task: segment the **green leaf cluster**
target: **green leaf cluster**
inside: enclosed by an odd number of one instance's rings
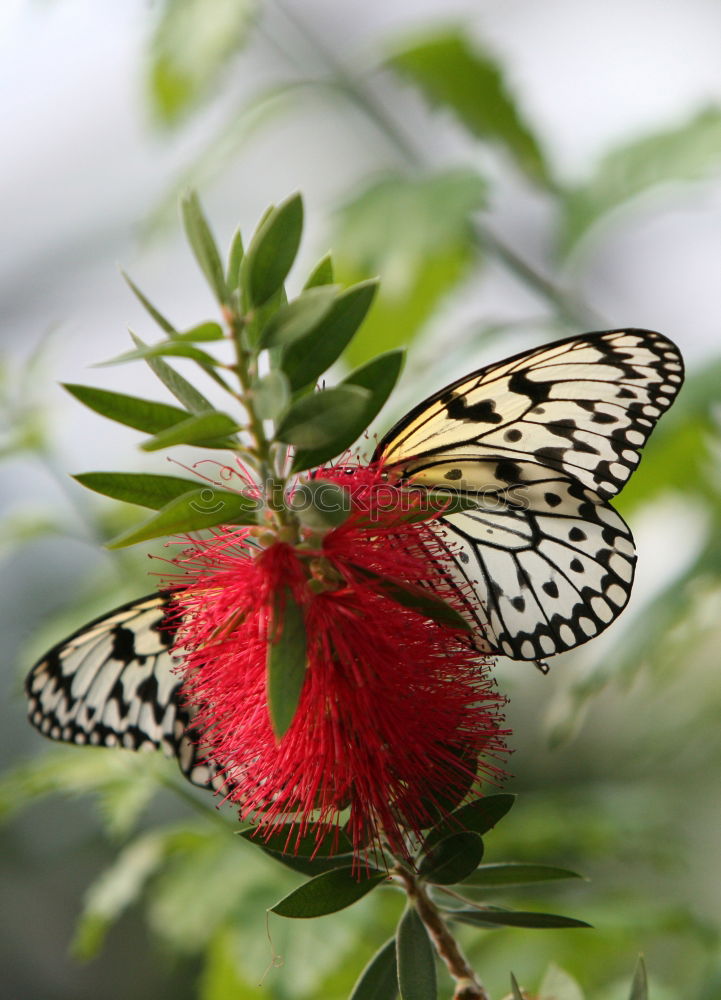
[[[483,865],[484,836],[510,810],[515,797],[501,793],[470,801],[449,813],[427,831],[412,865],[375,855],[355,862],[344,835],[329,836],[318,844],[312,835],[300,836],[292,825],[257,843],[266,854],[311,877],[269,908],[271,913],[300,920],[323,916],[347,908],[377,889],[414,886],[393,938],[386,942],[364,968],[351,994],[351,1000],[392,1000],[397,996],[428,1000],[437,998],[436,954],[418,907],[414,903],[414,893],[423,893],[448,925],[461,924],[488,929],[499,927],[550,928],[572,928],[589,927],[584,921],[549,913],[519,910],[481,903],[475,898],[482,887],[519,886],[579,877],[575,872],[557,867],[516,863]],[[256,839],[253,829],[243,832],[246,839]]]
[[[206,486],[181,477],[115,472],[90,472],[75,476],[80,483],[104,495],[153,510],[153,515],[110,541],[110,547],[121,547],[171,534],[182,534],[224,525],[247,525],[262,521],[266,502],[285,519],[326,531],[334,522],[312,494],[301,517],[284,495],[285,477],[322,465],[347,449],[363,434],[385,404],[401,372],[403,351],[389,350],[351,372],[337,386],[314,391],[316,383],[347,348],[366,317],[376,291],[376,281],[361,281],[344,288],[334,282],[334,267],[329,254],[316,264],[297,297],[288,299],[284,285],[297,255],[303,228],[303,202],[298,194],[267,210],[245,249],[241,233],[235,232],[225,264],[195,192],[188,193],[180,205],[188,242],[220,310],[220,321],[208,319],[180,332],[129,278],[129,286],[165,337],[149,345],[133,334],[135,347],[106,364],[145,362],[181,406],[85,385],[69,384],[64,386],[74,397],[100,415],[150,435],[140,446],[147,452],[188,445],[239,453],[267,487],[275,475],[274,500],[231,491],[211,481]],[[221,409],[167,362],[174,357],[196,366],[231,398]],[[229,362],[195,345],[216,343],[232,351],[235,359]],[[279,473],[286,445],[293,448],[293,459],[287,473]]]

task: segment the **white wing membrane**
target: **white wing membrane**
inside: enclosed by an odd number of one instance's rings
[[[633,538],[622,518],[594,492],[563,475],[529,465],[522,470],[528,478],[525,485],[516,488],[513,501],[479,497],[480,509],[440,518],[435,528],[444,536],[454,554],[456,579],[462,584],[471,583],[480,604],[479,621],[492,648],[514,658],[534,660],[569,649],[597,635],[621,612],[629,597],[635,566]],[[548,495],[554,497],[554,505],[549,508]]]
[[[621,517],[605,502],[622,487],[640,460],[640,452],[661,413],[670,406],[683,381],[683,363],[674,343],[654,331],[616,330],[569,338],[481,369],[435,394],[404,417],[380,443],[374,457],[405,481],[435,489],[441,487],[473,497],[480,509],[439,519],[436,526],[450,544],[456,579],[477,594],[477,622],[492,649],[518,659],[536,660],[578,646],[609,626],[628,602],[635,564],[633,537]]]
[[[200,761],[193,737],[191,713],[179,698],[181,679],[174,673],[170,649],[174,640],[174,627],[169,618],[169,601],[167,595],[155,594],[123,606],[86,626],[53,648],[33,668],[26,681],[30,722],[49,738],[74,743],[142,750],[161,749],[167,756],[176,757],[183,772],[193,783],[204,786],[218,781],[216,769]]]

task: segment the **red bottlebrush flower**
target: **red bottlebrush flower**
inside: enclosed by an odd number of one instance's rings
[[[261,548],[248,529],[225,531],[195,546],[176,562],[183,574],[173,580],[174,601],[183,620],[176,652],[182,654],[185,698],[197,710],[194,722],[203,752],[222,770],[229,799],[238,805],[242,817],[258,823],[260,837],[291,821],[299,837],[314,830],[319,841],[343,821],[357,853],[386,843],[395,854],[408,857],[407,839],[444,813],[444,803],[461,800],[482,774],[498,771],[492,761],[503,749],[498,696],[485,664],[460,628],[442,624],[399,602],[383,588],[382,577],[406,587],[427,587],[461,613],[466,597],[454,587],[445,571],[446,550],[426,522],[409,523],[390,502],[402,492],[384,482],[377,469],[339,468],[322,471],[322,476],[351,489],[353,512],[342,525],[296,547],[276,539]],[[298,708],[288,731],[277,741],[269,716],[266,683],[266,661],[274,607],[282,593],[290,593],[303,612],[307,637],[307,669]]]

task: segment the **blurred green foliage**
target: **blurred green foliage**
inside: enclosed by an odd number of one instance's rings
[[[569,864],[592,877],[592,883],[545,884],[533,889],[494,888],[490,898],[520,907],[568,910],[594,924],[595,931],[536,931],[462,929],[463,946],[496,999],[510,994],[510,974],[544,1000],[642,1000],[645,976],[641,966],[630,986],[638,951],[646,952],[652,1000],[715,1000],[721,993],[721,913],[711,905],[718,872],[719,806],[707,794],[721,774],[719,647],[721,636],[721,481],[718,468],[721,355],[692,370],[679,401],[654,433],[641,466],[617,504],[636,523],[675,502],[679,543],[685,539],[684,515],[698,527],[695,546],[596,654],[593,647],[553,669],[568,676],[554,695],[552,736],[558,744],[575,735],[570,754],[540,752],[528,733],[547,692],[526,674],[508,683],[528,730],[517,733],[518,808],[489,840],[489,862],[511,855],[530,864]],[[671,204],[685,185],[710,177],[721,169],[721,110],[703,107],[690,119],[602,156],[585,184],[566,188],[553,177],[553,158],[514,95],[499,61],[460,27],[425,31],[421,39],[389,39],[364,66],[340,66],[301,20],[292,29],[314,55],[312,76],[293,70],[258,96],[235,92],[232,68],[260,30],[256,4],[241,0],[166,0],[155,10],[148,55],[148,98],[153,114],[166,126],[181,127],[218,93],[237,101],[223,140],[241,127],[237,106],[253,121],[264,121],[268,101],[288,112],[327,93],[361,111],[391,144],[404,167],[389,175],[383,164],[341,202],[332,224],[342,283],[381,275],[382,287],[365,328],[344,359],[350,367],[387,348],[410,344],[414,399],[439,386],[445,357],[463,355],[473,369],[481,336],[502,357],[510,330],[481,314],[475,327],[454,331],[453,344],[433,327],[441,309],[490,263],[506,270],[540,305],[513,332],[571,332],[598,323],[573,286],[574,273],[558,262],[581,247],[611,244],[618,219]],[[206,797],[182,786],[172,763],[109,751],[55,747],[7,775],[0,786],[0,814],[6,821],[50,794],[85,795],[96,805],[107,835],[118,847],[116,860],[89,888],[75,937],[74,954],[89,959],[126,910],[142,911],[152,946],[179,956],[192,955],[202,970],[183,995],[208,1000],[345,998],[361,968],[393,932],[403,904],[393,891],[375,893],[338,917],[295,922],[272,919],[268,932],[264,910],[300,880],[232,833],[232,821]],[[99,541],[133,525],[131,515],[102,499],[79,498],[79,489],[70,496],[80,509],[45,509],[40,500],[10,513],[0,534],[4,555],[52,535],[70,546]],[[0,401],[9,429],[0,446],[6,461],[34,461],[57,476],[52,416],[38,391],[48,365],[35,356],[22,371],[3,366]],[[544,195],[550,205],[547,260],[534,267],[488,228],[482,211],[492,198],[501,169]],[[34,635],[21,671],[43,647],[92,616],[146,589],[137,553],[119,553],[73,594],[68,590],[64,612]],[[404,133],[400,96],[410,88],[442,118],[450,116],[485,155],[471,167],[435,166]],[[207,180],[229,163],[226,141],[208,149],[187,173]],[[158,823],[152,803],[180,797],[185,818]],[[158,357],[152,361],[173,394],[188,398],[188,385]],[[381,102],[367,84],[380,67],[392,74]],[[598,721],[584,714],[593,696]],[[439,363],[413,365],[413,355]],[[486,152],[501,149],[501,164]]]

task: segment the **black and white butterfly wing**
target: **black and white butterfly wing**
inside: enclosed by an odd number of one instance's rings
[[[573,648],[598,634],[617,617],[628,601],[635,569],[635,551],[631,533],[621,516],[596,493],[568,476],[532,463],[517,463],[512,488],[478,496],[478,509],[442,517],[431,524],[449,544],[454,558],[453,574],[465,590],[474,592],[478,603],[476,622],[493,650],[516,659],[537,660]],[[488,476],[497,475],[497,463],[484,463]]]
[[[683,366],[678,350],[668,339],[653,331],[631,330],[603,332],[568,338],[481,369],[435,394],[403,418],[379,444],[375,457],[403,480],[431,488],[443,487],[472,496],[479,510],[442,517],[434,524],[452,545],[455,576],[478,596],[477,621],[492,650],[519,659],[535,660],[575,647],[607,628],[628,602],[636,558],[630,529],[605,500],[619,490],[638,463],[641,450],[661,413],[671,404],[683,380]]]
[[[633,329],[608,331],[563,339],[479,370],[446,387],[413,409],[381,440],[375,457],[402,470],[404,477],[423,470],[430,459],[439,455],[473,461],[491,457],[542,464],[573,477],[606,499],[618,493],[638,463],[641,450],[661,414],[670,406],[683,381],[683,362],[676,346],[661,333]],[[483,490],[492,484],[478,480],[477,487]],[[453,486],[452,469],[445,483]]]
[[[29,718],[34,726],[51,739],[79,744],[142,750],[159,748],[168,756],[176,757],[185,776],[199,786],[218,785],[217,770],[211,764],[201,761],[193,737],[191,712],[179,697],[181,681],[174,671],[170,650],[174,641],[175,627],[168,594],[152,594],[124,605],[88,624],[51,649],[30,671],[25,686],[29,702]]]

